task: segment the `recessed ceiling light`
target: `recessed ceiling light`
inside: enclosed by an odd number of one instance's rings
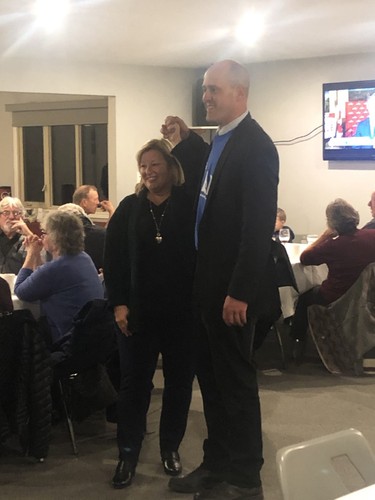
[[[259,13],[249,11],[242,17],[235,30],[235,35],[238,41],[246,45],[254,45],[260,38],[264,31],[264,16]]]
[[[52,32],[58,30],[63,24],[69,12],[70,8],[70,0],[37,0],[34,5],[33,10],[36,20],[37,25],[41,27],[48,32]]]

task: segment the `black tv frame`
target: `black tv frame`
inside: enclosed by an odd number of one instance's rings
[[[325,147],[329,140],[325,138],[326,122],[326,92],[332,90],[347,90],[354,92],[358,90],[358,94],[362,96],[365,94],[369,95],[375,92],[375,79],[373,80],[363,80],[344,82],[323,83],[322,90],[322,105],[323,127],[323,138],[322,142],[323,152],[323,160],[332,161],[375,161],[375,147],[370,148],[364,147],[357,147],[351,146],[334,149],[329,149]]]

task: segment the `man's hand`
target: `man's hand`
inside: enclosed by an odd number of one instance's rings
[[[23,219],[18,219],[20,220],[13,220],[10,225],[11,225],[12,231],[14,231],[25,236],[30,236],[33,234]]]
[[[131,336],[132,334],[128,329],[128,319],[129,310],[127,306],[125,305],[119,305],[114,307],[114,310],[115,320],[118,326],[122,333],[126,336]]]
[[[162,125],[160,130],[162,134],[164,139],[166,139],[171,142],[174,147],[180,142],[188,137],[190,133],[190,129],[188,127],[182,119],[176,116],[167,116],[163,125]]]
[[[248,303],[233,298],[229,296],[227,296],[224,302],[223,309],[223,320],[227,326],[245,326],[247,322],[247,314]]]
[[[107,200],[102,200],[100,203],[101,209],[109,213],[109,218],[112,216],[115,210],[115,209],[111,201]]]

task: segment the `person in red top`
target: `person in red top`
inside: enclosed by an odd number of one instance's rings
[[[328,229],[300,255],[300,260],[303,265],[317,265],[326,264],[328,268],[328,277],[321,285],[313,288],[300,296],[298,300],[291,331],[291,338],[298,341],[304,340],[308,326],[307,307],[313,304],[327,305],[335,301],[340,297],[352,286],[366,266],[375,261],[375,229],[358,229],[359,219],[358,212],[348,203],[342,199],[336,199],[327,206],[326,213]]]

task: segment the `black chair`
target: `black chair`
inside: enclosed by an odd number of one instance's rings
[[[25,454],[34,457],[40,461],[44,460],[48,453],[51,424],[51,413],[52,409],[50,388],[52,379],[51,358],[44,338],[36,321],[29,310],[17,310],[13,312],[0,312],[0,443],[12,434],[18,435],[21,446]]]
[[[271,248],[271,254],[273,258],[275,263],[276,273],[276,282],[278,287],[291,286],[299,293],[298,287],[295,278],[291,264],[286,250],[284,245],[278,241],[272,241]]]
[[[116,337],[116,329],[113,312],[109,306],[107,300],[97,299],[87,303],[74,318],[72,330],[52,347],[52,357],[54,365],[54,374],[61,399],[62,407],[65,416],[74,454],[78,453],[73,424],[73,420],[81,421],[95,411],[105,408],[116,400],[117,394],[111,383],[105,368],[105,364],[117,348]]]
[[[274,279],[275,285],[279,288],[286,286],[292,286],[298,293],[298,289],[291,264],[288,255],[284,246],[281,242],[272,240],[271,245],[271,254],[274,265]],[[251,353],[260,347],[263,342],[265,337],[270,331],[275,333],[279,346],[283,370],[287,368],[285,350],[281,334],[277,324],[277,319],[279,319],[281,315],[281,311],[280,309],[279,317],[275,320],[268,319],[267,317],[262,318],[250,317],[250,330],[252,339],[251,348]]]
[[[293,287],[298,294],[299,292],[298,288],[290,260],[284,245],[278,241],[272,241],[271,248],[271,253],[275,262],[276,272],[276,279],[278,288],[287,287]],[[286,362],[285,351],[282,339],[282,337],[276,322],[273,323],[272,330],[274,330],[277,337],[281,353],[282,361],[284,369],[286,369]]]
[[[75,373],[67,374],[58,378],[58,387],[61,399],[62,407],[66,421],[74,455],[78,455],[78,449],[74,429],[73,421],[81,422],[94,412],[106,408],[117,400],[117,392],[112,385],[104,365],[97,363],[85,370]]]

